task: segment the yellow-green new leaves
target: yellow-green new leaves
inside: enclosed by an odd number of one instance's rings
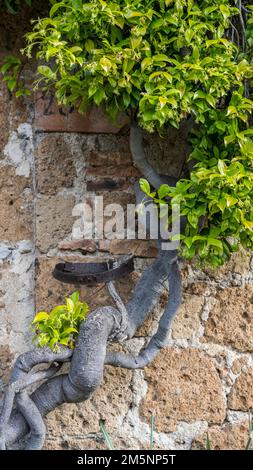
[[[79,301],[79,292],[74,292],[70,297],[66,298],[66,304],[57,306],[49,313],[42,311],[37,313],[32,323],[32,329],[35,334],[34,339],[39,347],[43,347],[47,345],[53,350],[55,351],[60,344],[73,348],[78,334],[81,322],[84,321],[89,310],[88,304]]]

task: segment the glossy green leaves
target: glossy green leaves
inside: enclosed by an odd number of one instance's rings
[[[32,329],[35,334],[34,339],[39,347],[43,347],[47,345],[54,351],[56,351],[60,344],[66,346],[73,348],[78,334],[81,322],[84,321],[89,310],[89,308],[87,304],[80,301],[78,292],[74,292],[69,298],[66,298],[66,304],[57,306],[49,313],[43,311],[36,314],[36,315],[32,323]]]
[[[177,1],[135,0],[106,1],[100,0],[82,1],[64,0],[60,2],[53,0],[49,18],[45,18],[37,21],[32,32],[28,34],[26,51],[29,56],[34,45],[38,48],[37,56],[51,71],[39,67],[39,84],[44,83],[46,88],[50,85],[55,87],[57,100],[63,104],[75,105],[80,111],[85,111],[90,104],[102,105],[114,119],[119,111],[137,112],[140,124],[150,132],[168,125],[178,127],[181,121],[191,113],[198,123],[205,123],[205,114],[212,110],[233,86],[236,90],[242,80],[253,75],[253,67],[245,58],[241,61],[234,60],[237,53],[235,45],[224,36],[231,18],[238,13],[233,2],[227,0]]]

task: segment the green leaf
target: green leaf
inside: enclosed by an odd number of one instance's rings
[[[8,89],[10,92],[14,91],[14,90],[17,86],[17,82],[15,78],[10,78],[12,79],[8,79],[7,84]]]
[[[75,9],[82,9],[83,1],[84,0],[72,0],[73,6]]]
[[[230,195],[226,194],[224,196],[225,200],[226,198],[227,207],[230,207],[238,203],[238,199]]]
[[[167,55],[163,54],[157,54],[152,57],[154,63],[170,62],[171,60]]]
[[[154,446],[154,416],[155,415],[151,414],[150,423],[151,430],[150,435],[150,450],[153,450]]]
[[[42,312],[37,313],[35,317],[34,318],[33,322],[32,322],[33,324],[47,320],[49,318],[49,314],[46,312],[42,311]]]
[[[246,220],[244,217],[242,219],[244,227],[245,227],[250,230],[253,230],[253,221]]]
[[[75,328],[71,327],[69,328],[68,328],[61,333],[60,338],[63,338],[67,336],[70,336],[71,333],[78,333],[78,330]]]
[[[109,450],[115,450],[114,446],[110,437],[108,433],[106,428],[105,423],[103,420],[100,420],[99,423],[101,432],[102,432],[104,439],[107,445]]]
[[[236,138],[235,135],[228,135],[224,137],[224,142],[226,146],[233,142],[234,142],[235,138]]]
[[[98,88],[93,97],[94,101],[97,106],[99,106],[105,97],[105,94],[104,89],[100,88]]]
[[[168,195],[170,190],[170,186],[166,184],[162,184],[158,190],[158,196],[161,200],[162,199]]]
[[[142,190],[145,194],[150,195],[151,190],[150,185],[147,180],[146,180],[142,178],[139,181],[141,192]]]
[[[207,241],[208,246],[214,246],[218,248],[223,251],[223,245],[221,241],[217,239],[209,237],[208,236]]]
[[[206,439],[206,450],[212,450],[211,442],[210,441],[209,435],[207,432]]]
[[[221,131],[225,132],[226,128],[226,123],[222,121],[216,121],[215,125],[217,129],[221,130]]]
[[[68,346],[69,340],[69,336],[65,336],[67,337],[60,338],[59,343],[63,345]]]
[[[145,69],[153,64],[153,59],[150,57],[146,57],[148,58],[143,59],[141,63],[141,70],[144,71]]]
[[[60,305],[56,307],[51,311],[50,315],[55,315],[66,312],[67,308],[66,310],[66,305]]]
[[[227,206],[227,200],[225,198],[221,198],[218,202],[217,200],[217,205],[222,212],[224,211]]]
[[[192,226],[192,227],[196,228],[198,224],[198,221],[199,217],[197,215],[192,212],[190,213],[188,213],[187,218],[189,222]]]
[[[60,8],[65,7],[65,3],[63,2],[58,2],[54,4],[50,10],[49,15],[50,13],[50,17],[53,17],[55,14],[59,9]]]
[[[24,96],[28,96],[31,95],[31,91],[26,89],[21,89],[15,92],[16,99],[17,98]]]
[[[87,51],[87,52],[91,53],[94,49],[95,48],[94,41],[90,39],[87,39],[85,42],[85,48]]]
[[[52,69],[48,66],[42,65],[44,66],[38,66],[38,69],[37,69],[39,73],[48,79],[54,79],[55,77],[55,73],[51,70]]]
[[[224,161],[223,160],[219,160],[218,163],[218,169],[220,173],[220,174],[224,176],[226,173],[227,167]]]
[[[112,63],[108,58],[104,57],[102,58],[101,58],[99,62],[101,67],[102,67],[104,71],[108,72],[111,68],[112,67]]]
[[[66,300],[67,308],[68,312],[72,313],[74,309],[74,304],[71,298],[66,298]]]
[[[70,295],[70,298],[75,305],[79,300],[79,297],[80,295],[78,291],[76,291]]]

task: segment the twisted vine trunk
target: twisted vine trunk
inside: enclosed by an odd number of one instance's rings
[[[47,347],[33,350],[19,356],[14,366],[9,385],[6,390],[5,397],[0,418],[0,448],[5,449],[12,445],[17,443],[26,435],[25,449],[29,450],[42,449],[45,437],[45,426],[42,418],[62,403],[75,403],[87,400],[100,385],[103,378],[104,365],[109,364],[133,369],[144,367],[152,361],[161,348],[165,346],[168,332],[173,318],[181,302],[181,281],[178,267],[177,254],[175,250],[162,251],[159,240],[159,255],[152,265],[143,273],[135,288],[132,298],[125,307],[116,290],[112,281],[108,285],[109,292],[115,302],[115,307],[104,307],[98,308],[89,314],[87,318],[81,325],[77,343],[73,351],[63,346],[56,354]],[[133,336],[138,328],[145,320],[152,311],[169,280],[170,294],[169,299],[159,323],[157,331],[137,356],[115,352],[106,353],[106,349],[108,341],[118,342]],[[134,126],[131,131],[131,148],[135,164],[141,169],[144,175],[150,178],[152,184],[157,188],[165,181],[159,177],[146,161],[142,145],[141,131]],[[65,361],[70,361],[70,369],[68,374],[55,375]],[[27,391],[31,385],[43,381],[31,395]],[[33,371],[34,367],[42,364],[49,365],[48,369]]]

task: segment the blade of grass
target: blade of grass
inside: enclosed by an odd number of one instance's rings
[[[212,450],[212,448],[211,443],[209,438],[209,434],[207,432],[206,439],[206,450]]]
[[[154,416],[152,413],[150,421],[151,428],[150,437],[150,450],[153,450],[154,446]]]
[[[246,450],[251,450],[252,445],[253,433],[253,427],[252,416],[250,412],[249,415],[249,431],[247,443],[245,449]]]
[[[102,420],[100,420],[99,423],[100,429],[103,435],[105,441],[110,451],[111,450],[115,450],[114,446],[105,426],[105,422]]]

